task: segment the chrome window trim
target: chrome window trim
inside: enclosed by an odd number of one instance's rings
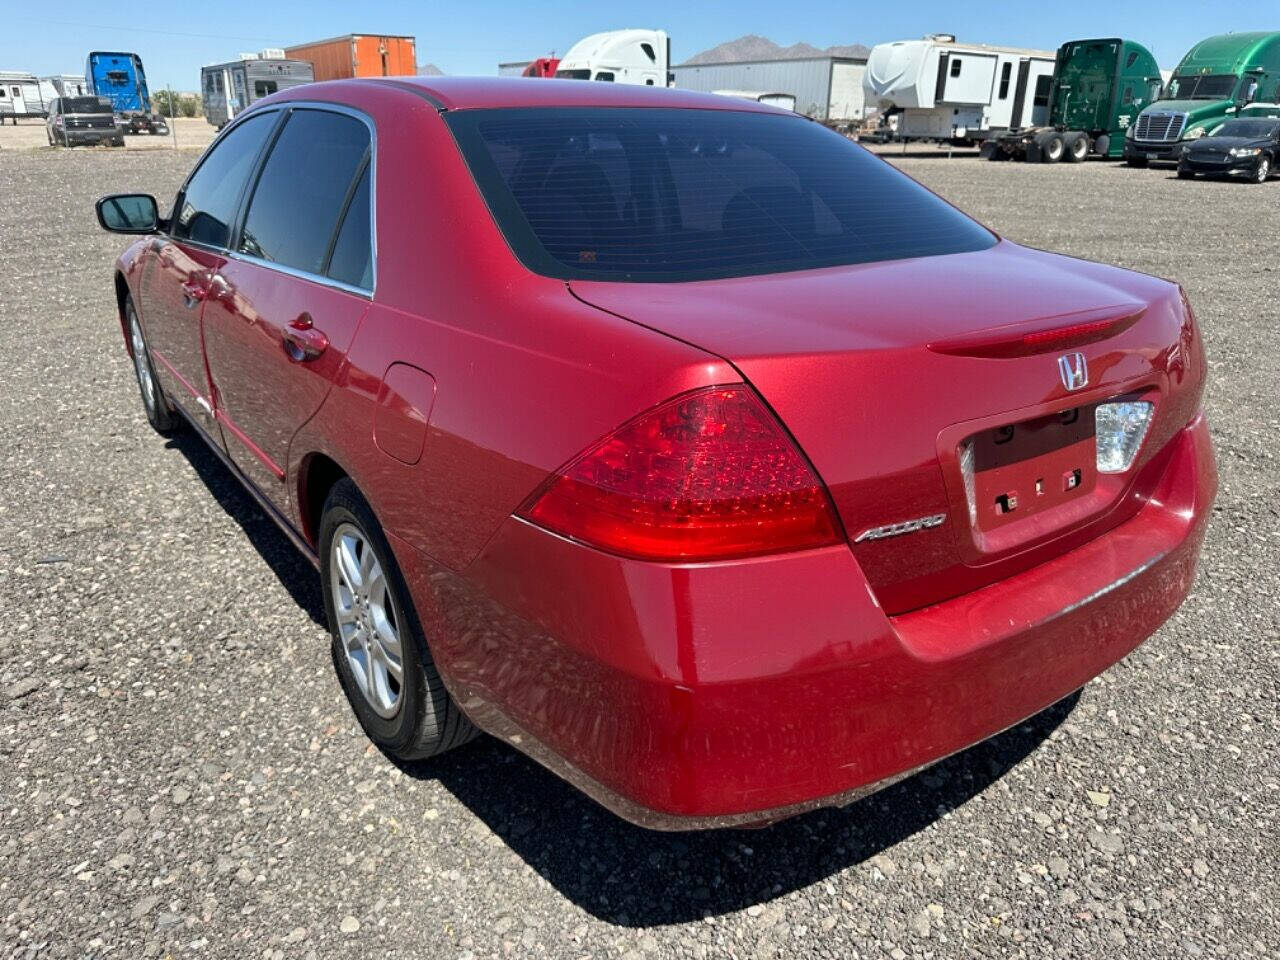
[[[267,153],[257,159],[243,197],[237,206],[229,247],[221,247],[173,237],[170,230],[169,240],[223,255],[230,259],[261,267],[295,278],[305,280],[373,300],[376,292],[378,277],[377,190],[377,130],[372,118],[362,111],[347,105],[318,100],[314,101],[293,101],[245,111],[219,133],[184,182],[178,196],[184,196],[187,184],[222,138],[245,118],[276,112],[290,113],[300,109],[343,114],[361,121],[369,131],[370,138],[368,167],[370,175],[370,246],[372,283],[369,288],[352,285],[332,278],[257,257],[237,251],[244,219],[266,162],[283,125],[279,119],[264,145]],[[335,232],[342,227],[338,222]]]

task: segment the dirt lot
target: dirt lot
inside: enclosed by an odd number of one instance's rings
[[[1129,659],[1044,715],[847,810],[810,815],[762,831],[670,836],[622,824],[514,750],[488,738],[407,773],[389,763],[362,738],[332,676],[315,576],[210,454],[189,438],[164,442],[147,427],[113,313],[109,265],[122,244],[93,225],[91,200],[109,190],[145,189],[171,197],[194,152],[12,150],[0,142],[0,613],[0,946],[9,957],[761,957],[1279,957],[1280,600],[1280,404],[1280,181],[1265,186],[1175,181],[1168,170],[991,164],[927,152],[893,161],[1014,240],[1181,279],[1200,313],[1214,371],[1209,403],[1223,480],[1197,591],[1176,616]]]
[[[172,122],[171,133],[167,136],[155,136],[147,134],[125,136],[125,150],[150,150],[175,149],[204,149],[211,142],[217,130],[202,118],[177,118]],[[16,126],[11,123],[0,124],[0,151],[34,149],[49,150],[47,130],[44,120],[21,119]],[[120,149],[107,146],[94,147],[75,147],[76,151]]]

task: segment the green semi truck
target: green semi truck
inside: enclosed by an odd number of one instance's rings
[[[1126,132],[1139,112],[1161,94],[1160,70],[1152,54],[1138,42],[1116,38],[1070,40],[1058,49],[1050,93],[1047,125],[1013,130],[984,142],[980,155],[992,160],[1014,159],[1044,162],[1079,162],[1091,155],[1114,158],[1122,157]]]
[[[1259,104],[1276,104],[1280,99],[1280,31],[1221,34],[1197,43],[1177,66],[1160,99],[1144,108],[1128,129],[1122,153],[1127,164],[1143,167],[1153,161],[1178,162],[1184,146],[1216,129],[1224,122]]]

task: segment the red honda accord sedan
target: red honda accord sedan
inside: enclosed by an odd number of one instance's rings
[[[255,104],[222,132],[183,185],[166,219],[148,195],[113,195],[97,205],[103,227],[139,236],[117,263],[113,292],[149,420],[161,432],[190,427],[211,446],[320,571],[339,680],[369,738],[394,758],[427,758],[486,730],[519,747],[627,819],[661,829],[756,823],[855,798],[1037,713],[1126,655],[1174,611],[1190,589],[1217,479],[1201,398],[1207,367],[1194,315],[1176,283],[1021,247],[997,236],[861,147],[807,119],[743,100],[573,81],[367,79],[307,85]]]

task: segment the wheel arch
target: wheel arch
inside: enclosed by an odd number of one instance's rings
[[[336,461],[323,452],[315,451],[302,457],[298,471],[296,498],[301,532],[305,540],[314,548],[318,548],[318,535],[324,504],[332,488],[342,479],[350,479],[352,475]]]
[[[128,284],[122,271],[117,269],[114,274],[114,284],[117,306],[117,313],[121,331],[130,357],[134,354],[127,327],[126,309],[125,305],[131,294]]]

